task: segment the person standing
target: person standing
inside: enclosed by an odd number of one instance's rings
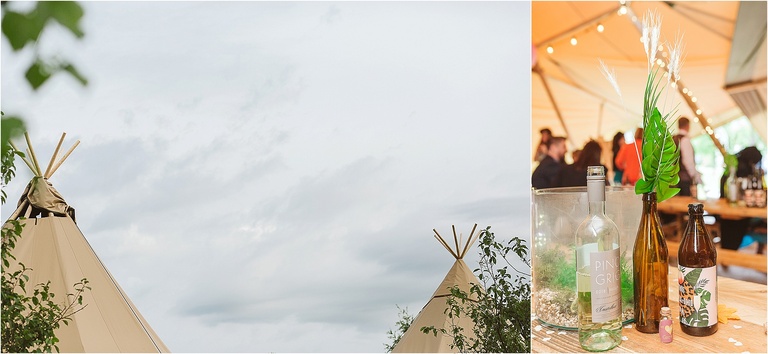
[[[695,191],[696,187],[701,181],[699,172],[695,169],[695,158],[694,151],[688,133],[690,125],[689,119],[685,117],[681,117],[678,121],[678,134],[673,137],[674,142],[678,147],[680,154],[680,167],[679,176],[680,180],[677,186],[680,190],[679,195],[684,196],[695,196]]]
[[[547,144],[547,154],[541,161],[532,174],[532,184],[533,188],[537,189],[557,187],[558,183],[559,173],[563,166],[563,158],[566,152],[565,137],[551,137]]]
[[[541,137],[539,145],[538,144],[537,149],[534,153],[534,161],[540,162],[546,157],[547,153],[547,145],[552,136],[552,132],[549,128],[545,128],[540,130]]]
[[[624,171],[622,178],[622,184],[634,186],[638,180],[642,178],[641,168],[642,154],[642,146],[643,128],[637,128],[634,135],[634,139],[633,143],[622,146],[615,160],[616,167]]]
[[[625,140],[623,132],[617,132],[613,138],[612,147],[612,162],[611,166],[613,171],[613,185],[621,185],[622,181],[623,173],[623,169],[618,168],[615,161],[618,154],[621,148],[625,145]]]

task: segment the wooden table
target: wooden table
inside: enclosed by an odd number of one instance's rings
[[[661,343],[658,334],[645,334],[634,329],[632,324],[625,326],[622,331],[624,339],[620,345],[609,352],[630,353],[657,352],[707,352],[764,353],[768,351],[768,344],[766,332],[766,297],[767,293],[765,285],[726,278],[718,276],[718,303],[737,309],[736,313],[742,320],[731,320],[726,324],[720,323],[718,331],[713,335],[705,337],[695,337],[684,334],[680,328],[677,281],[677,269],[670,266],[669,277],[669,303],[674,319],[673,342],[668,344]],[[532,323],[532,352],[586,352],[579,345],[577,331],[565,331],[547,327],[536,318]]]
[[[699,200],[691,197],[683,196],[676,196],[657,204],[657,211],[672,214],[687,214],[688,210],[688,205],[692,203],[699,203],[703,204],[705,212],[713,215],[717,215],[724,219],[735,220],[746,218],[759,218],[766,219],[767,215],[767,210],[765,207],[761,208],[749,208],[742,206],[732,206],[724,199]]]

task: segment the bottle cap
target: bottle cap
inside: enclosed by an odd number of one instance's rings
[[[605,177],[605,168],[602,166],[588,166],[587,169],[587,179],[604,179]]]
[[[693,204],[689,204],[688,209],[689,214],[703,214],[704,209],[703,208],[703,204],[699,203],[691,203]]]
[[[671,311],[669,307],[662,307],[660,312],[662,316],[669,316],[671,313]]]

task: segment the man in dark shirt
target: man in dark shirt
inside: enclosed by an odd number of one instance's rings
[[[543,159],[534,171],[532,177],[532,186],[536,189],[558,187],[557,182],[560,171],[562,167],[562,161],[566,152],[565,137],[551,137],[547,144],[548,146],[547,156]]]

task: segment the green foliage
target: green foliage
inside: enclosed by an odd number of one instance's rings
[[[387,333],[390,340],[392,344],[384,344],[385,348],[385,352],[390,353],[399,342],[404,334],[410,327],[414,319],[414,316],[409,314],[407,308],[403,309],[396,305],[398,309],[398,314],[400,318],[396,323],[397,329],[394,331],[390,328]]]
[[[662,90],[659,86],[662,79],[656,80],[657,70],[649,73],[644,97],[642,160],[641,165],[642,177],[635,186],[635,193],[640,194],[656,192],[658,203],[670,198],[679,192],[679,188],[674,187],[679,181],[679,151],[673,140],[669,127],[669,119],[676,110],[663,116],[656,107]]]
[[[534,273],[537,283],[542,284],[549,284],[554,290],[563,289],[567,289],[572,290],[576,288],[576,268],[575,257],[567,257],[563,252],[556,248],[551,248],[541,252],[537,252],[536,256],[538,260],[536,269]]]
[[[446,311],[451,323],[450,327],[437,329],[433,325],[419,329],[424,333],[443,334],[453,338],[452,348],[464,352],[530,352],[530,301],[531,297],[530,274],[518,270],[509,262],[508,257],[516,256],[530,269],[531,264],[528,255],[529,251],[525,241],[515,237],[504,244],[497,241],[489,226],[480,233],[479,241],[480,255],[480,268],[473,270],[482,284],[472,284],[469,294],[455,286],[451,291],[451,295],[447,300],[448,307]],[[456,324],[456,319],[469,316],[475,324],[471,334]]]
[[[35,7],[27,12],[22,12],[6,9],[7,3],[3,2],[2,32],[14,51],[20,51],[28,45],[36,46],[41,35],[46,27],[51,23],[57,23],[68,29],[75,37],[82,38],[84,34],[80,27],[80,21],[84,13],[82,8],[78,3],[70,1],[45,1],[35,3]],[[68,73],[83,85],[87,85],[87,79],[70,63],[64,60],[53,58],[41,58],[36,49],[34,59],[25,73],[25,77],[32,88],[36,90],[55,74],[61,72]],[[5,122],[2,128],[5,129]]]

